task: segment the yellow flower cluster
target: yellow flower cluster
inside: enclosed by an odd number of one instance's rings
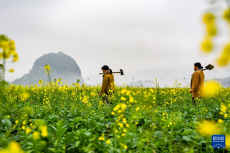
[[[104,132],[102,135],[102,136],[99,137],[99,139],[100,141],[104,141],[105,140],[104,136]]]
[[[8,38],[4,35],[0,35],[0,49],[2,49],[2,52],[0,52],[0,60],[1,58],[5,59],[9,59],[12,55],[13,57],[13,62],[19,61],[18,60],[18,55],[15,50],[15,44],[14,40],[12,40]]]
[[[26,129],[26,134],[32,133],[31,132],[32,130],[28,127]]]
[[[201,44],[201,50],[205,51],[206,52],[211,52],[213,50],[213,46],[212,37],[216,36],[218,32],[217,29],[215,22],[215,18],[216,18],[214,14],[209,12],[203,16],[203,22],[205,23],[206,27],[206,34],[204,39]],[[220,66],[225,66],[230,63],[230,42],[228,42],[223,48],[223,50],[221,54],[216,61],[216,63]],[[230,26],[230,8],[229,8],[225,10],[223,14],[223,17],[228,23]]]
[[[217,63],[221,66],[223,66],[227,65],[230,61],[230,42],[228,42],[224,48],[221,55],[219,59],[217,59]]]
[[[229,22],[230,25],[230,8],[229,8],[225,10],[223,16],[223,18]]]
[[[36,130],[33,134],[33,139],[36,140],[40,139],[40,133],[37,131]]]
[[[134,102],[134,98],[130,95],[129,96],[129,102]]]
[[[125,112],[125,108],[128,106],[125,104],[119,104],[115,107],[114,108],[112,113],[115,115],[114,111],[115,111],[119,112],[117,113],[121,115],[117,116],[117,120],[116,120],[118,127],[120,131],[121,136],[123,137],[127,134],[125,134],[127,131],[126,127],[127,128],[129,128],[129,124],[127,122],[126,118],[125,118],[123,113]],[[120,132],[116,129],[115,132],[116,133]],[[120,138],[120,136],[117,137]],[[120,114],[121,113],[123,114]]]
[[[205,23],[206,27],[206,35],[203,41],[202,40],[201,48],[203,51],[208,52],[212,51],[213,48],[212,39],[213,36],[216,36],[217,32],[217,29],[215,23],[215,16],[211,13],[206,13],[203,18],[203,22]]]
[[[21,100],[25,100],[29,98],[29,93],[25,92],[24,92],[19,95],[21,99]]]
[[[118,111],[118,113],[124,112],[124,111],[127,106],[126,104],[120,104],[116,105],[116,107],[112,110],[114,111]]]
[[[40,84],[40,85],[44,83],[43,80],[40,79],[38,83]]]
[[[126,98],[122,96],[121,97],[121,101],[126,101]]]
[[[222,55],[218,61],[219,65],[227,65],[230,61],[230,43],[227,43],[227,44],[224,49],[222,53]],[[229,8],[225,10],[223,16],[223,17],[228,23],[229,25],[230,23],[230,8]]]
[[[9,69],[9,72],[13,73],[14,71],[14,69]]]
[[[94,91],[93,91],[89,94],[93,97],[97,96],[96,92]]]
[[[0,153],[24,153],[24,152],[21,148],[19,144],[16,142],[11,142],[8,147],[7,149],[1,150],[0,149]]]
[[[205,82],[205,90],[204,88],[205,92],[205,95],[208,96],[215,95],[219,93],[221,86],[217,81],[213,80]]]
[[[45,125],[41,126],[40,125],[41,134],[43,137],[47,137],[48,135],[47,126],[43,126]]]
[[[0,61],[3,57],[3,64],[0,64],[0,65],[3,70],[3,74],[0,79],[5,79],[5,60],[9,59],[11,57],[14,59],[11,61],[15,62],[18,61],[18,54],[15,50],[15,42],[4,35],[0,35]],[[14,71],[14,69],[9,69],[9,72],[13,73]]]
[[[47,64],[46,64],[44,69],[45,69],[46,74],[51,73],[51,69],[49,65]]]
[[[44,93],[43,104],[44,105],[50,105],[49,100],[49,99],[46,94],[47,93]]]
[[[220,110],[224,113],[226,112],[227,108],[224,104],[221,104],[221,106]]]
[[[88,102],[89,96],[84,96],[82,100],[83,103],[87,104]]]
[[[109,138],[106,142],[106,144],[110,144],[111,143]]]
[[[230,134],[226,134],[228,135],[225,135],[226,139],[226,148],[229,149],[230,149]]]
[[[220,123],[223,123],[223,120],[222,119],[218,119],[219,124]]]
[[[203,121],[198,123],[198,132],[203,136],[211,136],[215,134],[218,134],[219,132],[219,128],[217,124],[211,121],[207,121],[205,120]]]

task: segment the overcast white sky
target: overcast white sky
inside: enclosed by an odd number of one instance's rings
[[[200,61],[204,66],[214,61],[220,50],[219,46],[223,46],[227,39],[227,35],[221,29],[227,30],[227,24],[220,25],[220,37],[217,41],[217,48],[214,53],[207,55],[201,53],[199,45],[204,35],[204,26],[201,19],[204,12],[210,8],[206,0],[108,0],[16,0],[0,0],[0,34],[4,34],[16,41],[16,49],[19,54],[19,62],[15,63],[7,62],[7,68],[14,68],[15,72],[6,74],[9,81],[13,80],[20,77],[31,69],[35,60],[44,54],[51,53],[56,53],[60,51],[74,58],[77,63],[80,67],[83,77],[101,72],[101,66],[106,64],[114,71],[118,71],[121,67],[126,73],[133,71],[143,69],[148,69],[161,66],[163,67],[181,65],[193,65],[194,62]],[[225,4],[219,4],[220,7]]]

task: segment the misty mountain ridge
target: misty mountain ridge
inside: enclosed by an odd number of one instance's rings
[[[20,84],[24,85],[24,80],[26,85],[34,84],[38,84],[40,79],[46,81],[48,80],[44,68],[45,64],[49,64],[51,68],[51,80],[61,78],[64,85],[66,80],[68,84],[75,83],[79,79],[81,84],[85,83],[86,84],[94,86],[102,83],[102,79],[103,79],[102,75],[96,74],[97,75],[92,75],[82,78],[81,71],[75,60],[69,56],[61,52],[57,53],[53,53],[45,54],[37,59],[34,63],[32,68],[29,73],[24,75],[20,78],[12,82],[12,83],[16,85],[20,85]],[[171,86],[175,85],[175,80],[177,80],[177,83],[180,83],[182,87],[189,85],[191,80],[191,76],[194,71],[194,66],[183,65],[184,66],[155,67],[157,68],[139,70],[131,72],[126,72],[123,68],[124,71],[124,75],[114,74],[115,82],[118,85],[123,85],[124,83],[127,85],[133,86],[154,87],[155,77],[160,87]],[[228,78],[230,75],[230,68],[221,72],[220,72],[215,68],[212,70],[204,70],[206,80],[214,79],[218,81],[226,87],[230,86],[230,82]],[[112,69],[114,71],[120,71],[116,70]]]
[[[61,52],[57,53],[51,53],[45,54],[37,59],[34,63],[32,68],[29,72],[29,73],[24,75],[20,78],[13,81],[12,83],[16,85],[20,85],[20,84],[24,85],[24,81],[25,79],[25,84],[29,85],[32,84],[38,84],[38,83],[40,79],[46,82],[48,78],[47,78],[44,67],[47,63],[51,68],[51,82],[55,79],[62,78],[62,82],[64,85],[66,80],[68,84],[75,83],[76,83],[77,79],[81,80],[80,81],[80,84],[84,83],[84,79],[82,78],[81,71],[75,60],[71,57]]]
[[[134,86],[153,87],[154,85],[155,79],[156,77],[158,84],[159,82],[160,87],[171,86],[175,85],[175,80],[177,80],[177,83],[180,83],[182,87],[189,85],[190,85],[191,77],[194,71],[194,69],[193,65],[189,66],[184,65],[182,66],[176,66],[162,67],[158,67],[150,69],[139,70],[131,72],[126,73],[126,72],[123,68],[124,74],[122,77],[120,74],[114,74],[115,82],[117,84],[121,85],[124,83],[127,85]],[[215,68],[211,70],[205,70],[204,72],[205,76],[205,80],[207,80],[217,78],[226,78],[230,76],[230,69],[225,70],[221,72]],[[101,75],[97,74],[99,75],[92,75],[85,77],[84,78],[87,84],[96,85],[94,84],[102,83],[102,79]],[[226,81],[222,81],[223,84],[224,82],[226,87]],[[115,72],[116,70],[111,69]]]

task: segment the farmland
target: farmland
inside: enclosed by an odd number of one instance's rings
[[[21,86],[10,85],[2,91],[1,100],[1,105],[0,144],[1,152],[17,150],[19,152],[120,152],[215,152],[211,145],[211,136],[214,134],[224,134],[226,137],[226,149],[218,149],[219,153],[230,148],[230,126],[229,122],[230,108],[230,88],[218,88],[218,91],[210,91],[211,94],[206,96],[205,99],[198,100],[196,108],[192,103],[191,96],[187,87],[182,87],[178,84],[171,88],[152,88],[121,86],[117,87],[112,97],[110,105],[102,102],[102,98],[98,96],[101,86],[92,87],[76,83],[71,85],[63,84],[59,79],[49,84],[41,81],[39,86],[34,85],[25,87]]]

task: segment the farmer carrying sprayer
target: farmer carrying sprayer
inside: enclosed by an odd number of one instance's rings
[[[111,96],[113,94],[114,90],[114,77],[112,73],[112,70],[106,65],[105,65],[101,68],[103,72],[103,79],[101,91],[99,95],[101,97],[104,92],[105,94],[105,96],[103,98],[103,102],[107,102],[109,105]]]

